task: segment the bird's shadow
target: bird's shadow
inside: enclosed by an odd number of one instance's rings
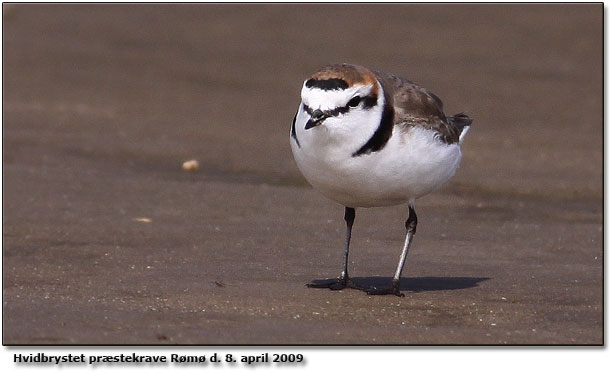
[[[491,279],[487,277],[409,277],[400,279],[400,291],[422,292],[426,291],[455,290],[476,287],[482,282]],[[363,289],[382,288],[391,286],[392,277],[352,277],[351,279],[354,284]]]

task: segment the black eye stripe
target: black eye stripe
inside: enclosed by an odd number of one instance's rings
[[[373,95],[369,96],[366,96],[363,100],[363,108],[367,110],[371,108],[377,104],[377,95]]]
[[[376,105],[377,103],[377,96],[378,95],[375,94],[362,98],[359,96],[353,97],[347,104],[347,105],[339,109],[346,109],[345,113],[346,112],[350,110],[350,108],[354,108],[359,106],[358,105],[362,102],[363,103],[362,107],[366,110],[370,109]]]
[[[373,107],[377,104],[377,95],[373,95],[362,98],[358,96],[353,98],[344,106],[335,108],[331,110],[324,111],[325,116],[335,116],[349,112],[351,108],[355,108],[363,101],[363,108],[367,110]],[[312,116],[313,110],[307,105],[303,104],[303,110]],[[358,102],[352,107],[353,102],[356,98]]]
[[[336,116],[340,114],[344,114],[348,112],[350,109],[350,107],[348,106],[344,106],[342,107],[338,107],[332,110],[328,111],[329,116]]]

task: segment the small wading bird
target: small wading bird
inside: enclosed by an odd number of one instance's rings
[[[372,71],[362,66],[343,64],[325,66],[304,82],[301,92],[301,102],[292,123],[290,139],[292,151],[298,167],[309,183],[327,197],[345,206],[346,237],[342,271],[339,278],[316,280],[306,284],[310,287],[338,290],[348,287],[365,290],[370,295],[394,294],[400,296],[400,278],[412,238],[416,231],[417,219],[414,207],[415,200],[439,187],[455,174],[461,159],[460,145],[473,120],[463,113],[445,117],[441,100],[431,92],[405,79],[388,73]],[[351,234],[356,208],[396,205],[409,202],[409,214],[406,223],[406,238],[390,288],[360,288],[351,281],[348,272],[348,258]]]

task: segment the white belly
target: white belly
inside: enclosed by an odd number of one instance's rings
[[[394,128],[394,133],[382,150],[368,154],[353,157],[354,144],[343,144],[334,140],[324,133],[325,128],[322,127],[307,131],[296,129],[300,147],[292,137],[291,144],[297,166],[311,185],[332,200],[349,207],[369,207],[393,205],[412,201],[434,190],[453,176],[459,166],[461,155],[459,145],[455,144],[448,145],[435,138],[433,131],[417,127],[411,128],[404,132],[400,129]]]

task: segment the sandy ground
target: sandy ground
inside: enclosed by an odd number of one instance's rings
[[[602,5],[139,5],[11,5],[3,5],[3,344],[601,344],[603,340],[603,106]],[[289,126],[297,106],[302,80],[321,65],[339,62],[357,63],[405,76],[432,90],[444,100],[447,114],[465,111],[475,120],[463,149],[463,164],[455,178],[440,190],[418,201],[419,226],[401,283],[406,297],[371,297],[357,290],[331,291],[304,287],[310,279],[336,276],[340,270],[344,229],[342,207],[324,199],[307,185],[294,164],[288,142]],[[407,207],[357,210],[350,270],[361,285],[388,283],[401,250]],[[200,170],[189,173],[180,169],[183,160],[199,159]]]

